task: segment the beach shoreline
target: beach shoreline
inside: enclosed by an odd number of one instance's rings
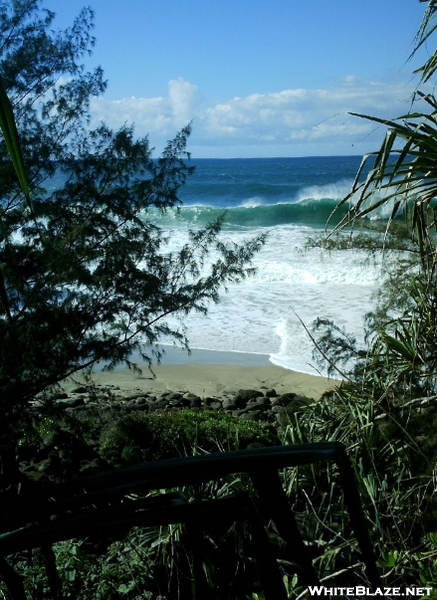
[[[93,373],[93,381],[98,385],[118,388],[123,391],[159,394],[169,391],[178,392],[190,392],[203,398],[235,394],[242,389],[273,389],[279,394],[292,393],[316,399],[339,384],[338,380],[321,376],[289,370],[269,362],[268,355],[196,350],[190,355],[172,347],[171,352],[167,351],[162,364],[150,366],[139,360],[135,361],[142,372],[138,373],[121,366],[110,372],[97,367]],[[78,373],[64,383],[63,388],[67,391],[84,381],[82,374]]]

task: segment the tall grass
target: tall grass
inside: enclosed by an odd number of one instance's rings
[[[431,584],[436,580],[434,536],[436,503],[433,466],[436,457],[425,455],[422,448],[423,422],[430,423],[431,415],[435,413],[434,407],[415,404],[396,406],[378,401],[363,388],[360,395],[352,384],[343,384],[333,392],[325,395],[320,401],[297,410],[290,418],[289,424],[282,430],[281,441],[290,444],[324,441],[340,441],[345,445],[352,461],[362,503],[384,581],[391,586]],[[342,585],[366,581],[355,542],[348,520],[338,474],[334,468],[322,464],[283,472],[283,484],[299,518],[301,527],[314,553],[314,559],[323,580]]]

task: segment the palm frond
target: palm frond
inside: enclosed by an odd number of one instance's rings
[[[437,23],[436,19],[437,11],[437,0],[419,0],[422,2],[428,2],[421,24],[415,38],[415,46],[409,58],[410,60],[416,53],[429,39],[437,29]],[[421,81],[425,82],[429,80],[437,70],[437,49],[432,55],[422,66],[415,70],[416,73],[421,75]]]
[[[349,209],[335,230],[349,225],[360,219],[378,214],[385,208],[388,214],[387,227],[402,214],[410,224],[413,237],[417,243],[423,261],[436,249],[435,236],[430,236],[430,228],[434,228],[435,222],[433,204],[437,198],[437,99],[432,95],[417,92],[417,97],[426,104],[424,111],[411,112],[394,119],[387,119],[354,113],[353,115],[385,126],[387,131],[380,149],[364,156],[350,192],[339,204],[336,210],[341,206],[349,203]]]
[[[8,151],[10,156],[21,188],[26,197],[29,204],[30,200],[29,188],[22,154],[15,120],[12,107],[1,80],[0,81],[0,128],[3,134]]]

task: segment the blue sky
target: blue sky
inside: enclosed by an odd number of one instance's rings
[[[233,157],[361,154],[374,149],[384,132],[370,123],[350,116],[349,111],[394,118],[408,110],[411,94],[417,81],[410,73],[426,55],[426,49],[412,62],[407,62],[425,5],[416,0],[308,0],[110,0],[67,0],[44,0],[44,5],[57,13],[56,26],[67,27],[85,4],[90,5],[96,16],[94,54],[86,63],[88,67],[102,65],[109,85],[106,94],[92,103],[93,124],[104,120],[113,127],[134,122],[137,135],[148,135],[158,154],[166,140],[189,122],[194,122],[189,148],[194,157]]]

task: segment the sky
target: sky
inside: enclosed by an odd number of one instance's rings
[[[95,45],[92,56],[84,61],[88,69],[101,65],[108,81],[107,92],[91,102],[92,123],[96,125],[102,121],[115,128],[133,122],[137,136],[148,136],[158,155],[167,141],[191,121],[193,128],[188,147],[193,157],[225,158],[240,157],[311,156],[362,154],[376,149],[384,134],[384,129],[364,119],[350,116],[350,111],[391,119],[409,111],[412,94],[418,82],[412,73],[433,49],[425,48],[410,62],[408,58],[426,5],[415,0],[128,0],[44,0],[42,5],[56,12],[55,27],[66,28],[85,5],[95,11]]]

